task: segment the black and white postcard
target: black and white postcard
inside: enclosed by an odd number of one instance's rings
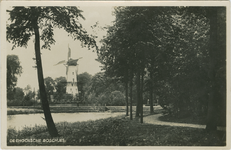
[[[212,148],[223,149],[230,149],[230,61],[230,14],[229,1],[167,1],[163,2],[151,1],[55,1],[1,1],[1,149],[8,149],[120,149],[208,149]]]

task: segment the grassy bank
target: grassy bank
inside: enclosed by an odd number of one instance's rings
[[[26,128],[20,131],[17,131],[13,129],[8,129],[7,142],[8,146],[20,145],[29,146],[41,145],[52,146],[95,146],[225,146],[225,132],[219,131],[207,133],[205,130],[201,129],[178,127],[174,127],[157,125],[145,124],[140,124],[135,118],[133,121],[129,120],[129,117],[119,117],[115,118],[111,118],[85,122],[67,123],[68,122],[57,123],[56,126],[61,137],[52,140],[47,131],[46,127],[42,126],[38,126],[33,128]],[[33,142],[29,141],[33,138]]]

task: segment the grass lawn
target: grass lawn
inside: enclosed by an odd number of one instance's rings
[[[70,123],[64,122],[55,124],[61,137],[52,139],[49,135],[45,126],[39,126],[32,128],[25,128],[21,131],[17,131],[13,129],[8,129],[7,138],[7,145],[10,146],[18,145],[31,146],[37,146],[41,145],[46,146],[225,146],[225,131],[219,131],[207,133],[204,129],[200,129],[181,127],[176,127],[156,125],[146,124],[142,124],[138,122],[138,119],[130,120],[129,121],[129,117],[118,117],[114,118],[110,118],[93,121]],[[34,142],[29,141],[34,138]],[[25,142],[26,138],[28,140]]]

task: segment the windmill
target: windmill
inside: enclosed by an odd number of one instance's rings
[[[77,82],[77,78],[78,64],[77,65],[78,60],[82,58],[83,57],[81,57],[77,59],[72,59],[71,56],[71,50],[68,44],[68,55],[67,60],[65,60],[61,61],[56,64],[55,65],[55,66],[60,64],[64,64],[66,68],[66,78],[67,82],[66,87],[66,92],[67,94],[71,94],[73,96],[74,100],[79,93],[78,90]]]

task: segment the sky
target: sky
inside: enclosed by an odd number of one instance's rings
[[[78,61],[78,74],[85,72],[87,72],[92,75],[96,74],[96,73],[101,71],[101,64],[95,60],[97,56],[96,52],[81,47],[81,43],[79,41],[75,41],[70,37],[68,35],[63,29],[54,29],[54,38],[57,42],[51,46],[51,50],[41,49],[43,70],[44,78],[48,77],[52,77],[54,79],[61,76],[66,76],[66,70],[65,66],[61,64],[54,67],[54,65],[63,60],[67,60],[68,48],[68,44],[71,50],[71,57],[74,58],[84,57]],[[13,45],[7,42],[7,55],[13,54],[18,55],[21,65],[23,69],[23,73],[19,77],[18,75],[17,87],[25,88],[28,84],[33,89],[38,90],[38,83],[37,70],[32,66],[35,66],[35,61],[31,58],[35,58],[34,46],[33,37],[29,42],[27,48],[22,47],[18,47],[11,51],[12,46]],[[83,11],[83,15],[86,19],[81,21],[83,26],[89,33],[93,33],[92,28],[89,26],[95,25],[97,21],[99,27],[104,27],[112,24],[115,17],[111,14],[114,8],[110,6],[96,6],[98,7],[90,6],[80,6],[79,8]],[[95,28],[94,31],[98,36],[97,43],[106,35],[106,30],[102,30],[101,28]]]

